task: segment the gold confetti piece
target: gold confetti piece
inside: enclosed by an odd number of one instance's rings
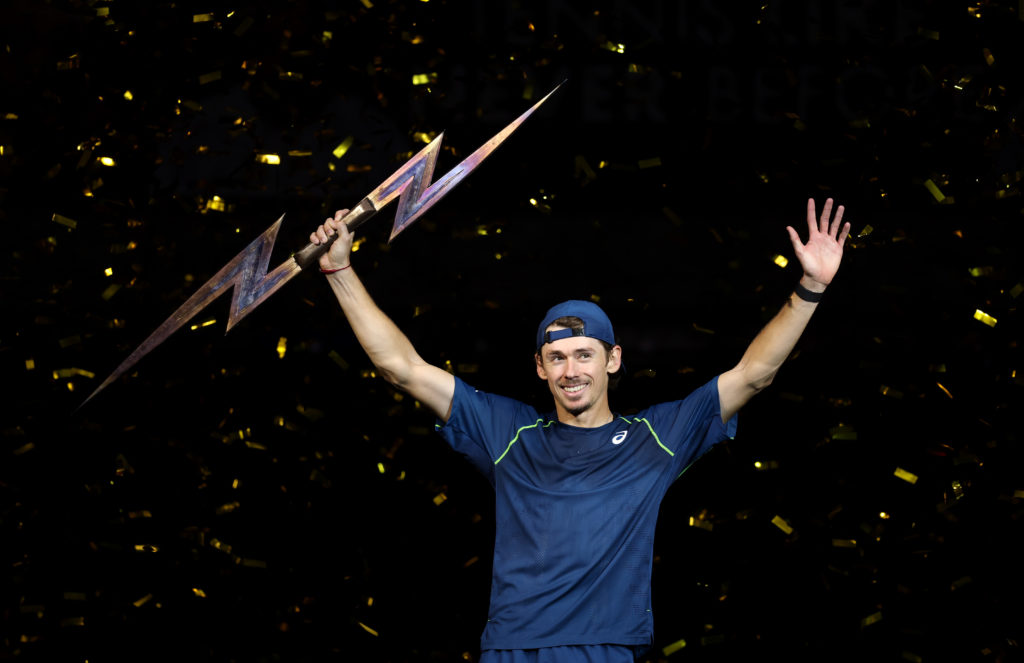
[[[374,600],[372,596],[371,596],[367,598],[367,606],[372,607],[373,605]]]
[[[882,615],[881,611],[869,615],[861,620],[861,626],[865,627],[870,625],[876,623],[882,619]]]
[[[221,212],[225,212],[227,207],[225,202],[219,195],[215,195],[205,203],[205,210],[209,210]]]
[[[883,511],[879,513],[879,517],[884,520],[887,520],[891,518],[891,515],[888,513]]]
[[[832,538],[832,546],[839,548],[856,548],[856,540],[852,539],[840,539]]]
[[[141,510],[137,511],[132,511],[127,514],[130,519],[143,518],[152,518],[152,513],[148,510]]]
[[[200,23],[213,21],[215,18],[213,13],[205,13],[201,14],[193,14],[193,23]]]
[[[990,276],[994,271],[991,266],[984,266],[982,267],[975,267],[968,270],[971,276],[977,277],[984,276]]]
[[[354,142],[354,137],[350,135],[343,140],[332,152],[335,158],[339,159],[343,157],[346,152],[350,149]]]
[[[116,164],[115,160],[112,157],[104,156],[99,158],[99,162],[103,165],[109,167],[115,166]]]
[[[772,257],[772,261],[781,268],[785,268],[788,264],[788,259],[780,254],[776,254]]]
[[[433,503],[438,506],[440,505],[448,499],[444,492],[437,494],[433,499]]]
[[[993,66],[994,62],[994,57],[992,54],[991,50],[987,48],[983,48],[982,51],[985,61],[989,66]]]
[[[940,383],[936,382],[937,386],[951,399],[953,399],[953,396],[949,390]]]
[[[376,637],[380,636],[377,631],[364,624],[361,622],[357,622],[359,626],[363,628],[367,632]]]
[[[412,136],[414,141],[421,142],[425,144],[428,144],[437,137],[437,132],[430,131],[432,132],[414,132]]]
[[[123,98],[128,101],[130,101],[134,98],[133,94],[130,90],[126,90],[123,95]]]
[[[624,44],[607,41],[601,47],[605,49],[614,52],[622,54],[625,50]]]
[[[653,157],[655,158],[643,159],[637,162],[640,169],[644,169],[661,166],[662,164],[660,157]]]
[[[845,424],[841,424],[830,429],[830,439],[835,440],[858,440],[858,435],[855,429],[851,426]]]
[[[668,656],[686,647],[686,643],[685,639],[681,639],[668,645],[663,647],[662,652],[664,656]]]
[[[106,301],[108,301],[121,289],[121,285],[116,283],[108,286],[101,294],[101,298]]]
[[[29,442],[16,449],[12,452],[14,456],[19,456],[30,451],[35,448],[34,442]]]
[[[152,600],[153,596],[151,593],[140,598],[133,602],[134,607],[140,607],[145,604]]]
[[[245,567],[252,568],[267,568],[267,564],[266,561],[253,559],[241,558],[241,565]]]
[[[901,655],[903,659],[911,662],[912,663],[923,663],[922,657],[918,655],[908,651],[903,651]]]
[[[10,112],[9,112],[5,114],[3,119],[8,120],[15,120],[19,119],[19,117],[16,113]]]
[[[897,399],[902,399],[904,394],[900,391],[885,385],[880,385],[880,394],[891,397]]]
[[[979,309],[977,309],[974,314],[974,319],[978,320],[990,327],[994,327],[997,323],[997,319]]]
[[[761,471],[767,470],[778,469],[779,465],[779,462],[774,460],[765,461],[757,460],[754,464],[755,469]]]
[[[59,346],[63,349],[81,343],[81,337],[78,335],[74,335],[72,336],[63,338],[58,341]]]
[[[1013,494],[1014,498],[1024,498],[1024,490],[1015,490]]]
[[[380,474],[384,474],[386,471],[385,467],[382,462],[378,462],[377,465],[378,470]]]
[[[199,597],[200,598],[206,598],[207,596],[204,590],[197,588],[193,587],[192,590],[195,596]]]
[[[154,553],[159,552],[159,546],[152,545],[148,544],[136,544],[133,549],[137,552],[147,552]]]
[[[74,230],[77,226],[77,222],[74,220],[56,213],[52,214],[52,221],[56,222],[67,227]]]
[[[786,534],[789,535],[794,531],[787,521],[780,516],[776,514],[771,522]]]
[[[66,600],[73,601],[85,601],[87,597],[85,593],[77,592],[64,592],[62,597]]]
[[[913,485],[918,481],[918,476],[910,472],[899,467],[897,467],[894,472],[894,476],[895,476]]]
[[[941,203],[945,201],[946,197],[935,183],[930,179],[924,181],[924,185],[933,196],[937,202]]]
[[[692,516],[689,519],[689,524],[691,527],[695,527],[709,531],[713,531],[713,523],[703,519]]]
[[[67,618],[61,619],[59,623],[61,627],[74,626],[84,626],[85,622],[85,617],[69,617]]]
[[[236,501],[235,502],[227,503],[220,506],[215,509],[215,513],[218,515],[221,515],[235,511],[236,509],[240,507],[240,503]]]
[[[218,70],[201,75],[198,80],[200,85],[204,85],[208,83],[216,81],[221,79],[222,75],[222,70]]]
[[[283,336],[279,338],[276,348],[279,358],[283,359],[285,356],[287,348],[287,338]]]
[[[950,589],[952,591],[959,589],[972,582],[971,576],[965,576],[952,582]]]
[[[109,7],[97,7],[95,9],[97,17],[104,17],[109,16]]]
[[[427,85],[437,80],[437,72],[428,73],[414,74],[412,78],[412,85]]]
[[[245,447],[258,450],[267,450],[266,445],[250,440],[245,440]]]
[[[281,162],[279,155],[274,153],[264,153],[262,154],[257,154],[255,158],[257,162],[269,165],[279,165]]]
[[[940,40],[940,33],[937,31],[919,27],[917,32],[918,36],[933,40]]]
[[[871,225],[866,225],[859,233],[857,236],[858,238],[867,236],[871,234],[874,230]]]
[[[35,369],[36,367],[34,359],[30,358],[25,360],[25,367],[27,371],[30,371]]]

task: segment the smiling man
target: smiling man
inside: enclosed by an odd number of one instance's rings
[[[754,339],[737,365],[678,401],[657,404],[629,417],[614,414],[608,401],[609,376],[620,370],[623,355],[609,318],[595,303],[573,300],[552,307],[538,325],[535,358],[537,375],[548,383],[555,409],[546,416],[520,401],[480,391],[420,358],[407,338],[373,302],[350,266],[352,236],[341,221],[343,209],[310,236],[318,244],[337,232],[340,236],[319,264],[363,348],[384,378],[416,398],[438,415],[440,435],[484,474],[495,490],[496,530],[489,615],[481,641],[481,663],[628,663],[652,645],[653,631],[650,590],[655,526],[661,499],[669,487],[692,463],[716,443],[735,435],[737,411],[754,395],[769,385],[808,323],[824,291],[838,270],[850,224],[842,222],[843,206],[833,216],[830,198],[817,218],[813,199],[807,204],[808,241],[803,244],[793,227],[786,227],[804,274],[783,308]]]

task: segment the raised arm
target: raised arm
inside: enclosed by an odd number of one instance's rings
[[[335,234],[340,235],[320,260],[321,271],[328,272],[327,279],[342,309],[360,344],[382,376],[395,387],[408,393],[428,407],[444,421],[448,420],[455,387],[454,376],[424,361],[404,334],[376,305],[355,273],[350,261],[353,237],[344,223],[339,222],[348,210],[339,210],[333,218],[329,218],[309,236],[312,243],[319,244]]]
[[[787,228],[796,255],[803,269],[803,274],[797,288],[776,316],[759,332],[735,367],[719,376],[718,387],[723,421],[727,421],[754,395],[769,385],[780,367],[791,352],[816,308],[818,300],[837,272],[841,261],[844,243],[850,229],[850,223],[842,223],[844,207],[840,205],[831,221],[833,202],[831,198],[826,201],[819,221],[816,215],[814,199],[809,199],[807,204],[808,240],[806,244],[802,243],[798,234],[791,226]]]

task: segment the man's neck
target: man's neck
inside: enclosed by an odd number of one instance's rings
[[[560,423],[577,427],[586,428],[596,428],[607,424],[614,420],[614,416],[608,406],[598,407],[592,407],[581,413],[576,415],[556,405],[556,414]]]

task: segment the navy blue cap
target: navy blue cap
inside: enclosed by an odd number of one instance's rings
[[[568,300],[557,305],[548,310],[538,328],[537,335],[537,351],[546,343],[573,336],[584,336],[594,338],[605,342],[611,345],[615,345],[615,339],[612,325],[608,317],[600,307],[592,302],[580,300]],[[583,321],[583,330],[564,329],[547,332],[546,329],[556,320],[563,317],[577,317]]]

